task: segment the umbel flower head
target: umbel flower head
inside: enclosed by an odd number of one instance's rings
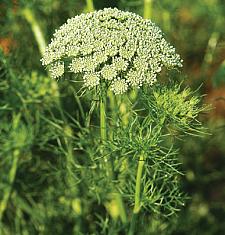
[[[129,87],[134,87],[138,88],[145,84],[152,85],[156,80],[157,74],[159,74],[163,66],[169,69],[182,66],[180,56],[175,52],[175,48],[168,43],[163,37],[161,30],[152,22],[133,13],[121,11],[117,9],[105,8],[105,9],[85,14],[80,15],[70,19],[57,30],[56,30],[50,43],[47,48],[41,61],[43,65],[48,67],[50,73],[53,78],[60,78],[65,72],[69,72],[82,75],[84,87],[90,89],[100,85],[103,82],[107,84],[115,94],[121,94],[127,91]]]

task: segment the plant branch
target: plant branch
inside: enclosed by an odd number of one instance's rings
[[[102,144],[107,140],[106,113],[106,93],[100,95],[100,132]],[[115,198],[117,205],[117,207],[120,213],[120,217],[122,222],[125,223],[127,222],[126,212],[124,206],[122,198],[120,194],[117,190],[113,184],[113,186],[115,191]],[[111,161],[105,158],[104,158],[106,165],[106,171],[108,176],[113,180],[114,176],[113,171],[113,166]],[[104,154],[105,150],[103,145],[102,150],[102,154]]]
[[[133,211],[134,214],[138,214],[141,208],[141,198],[140,200],[141,192],[141,181],[143,169],[144,163],[144,158],[143,154],[141,154],[139,159],[137,172],[136,179],[135,196],[135,203]]]
[[[138,214],[139,214],[141,207],[141,182],[143,170],[144,164],[144,157],[143,153],[142,153],[139,158],[138,166],[137,171],[136,179],[135,194],[135,204],[134,206],[132,218],[130,226],[129,235],[131,235],[135,234],[135,226]]]
[[[152,18],[152,6],[153,0],[144,0],[144,12],[143,16],[145,19],[149,19]]]
[[[12,167],[11,168],[9,172],[9,178],[8,183],[10,184],[6,188],[3,194],[3,198],[0,203],[0,223],[1,223],[3,215],[8,203],[12,189],[12,186],[14,182],[17,170],[17,167],[19,158],[19,154],[20,154],[19,150],[15,150],[13,153]]]
[[[22,11],[22,15],[27,21],[30,25],[38,45],[40,53],[43,55],[45,51],[46,45],[45,39],[39,24],[35,17],[33,13],[30,9],[27,8]]]
[[[86,7],[88,12],[93,12],[95,10],[94,7],[93,0],[86,0]]]

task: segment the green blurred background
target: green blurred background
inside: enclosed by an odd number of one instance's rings
[[[3,234],[87,234],[80,232],[80,215],[92,202],[82,205],[81,199],[85,190],[74,187],[68,188],[67,184],[73,185],[73,181],[77,180],[69,163],[73,153],[73,149],[88,145],[84,128],[82,136],[76,135],[79,126],[83,124],[85,113],[89,111],[90,101],[85,98],[81,100],[74,93],[74,85],[66,81],[58,83],[50,79],[41,65],[40,60],[45,44],[49,43],[54,30],[64,23],[69,18],[81,13],[93,10],[92,1],[68,0],[0,0],[0,161],[0,196],[1,200],[0,217]],[[212,104],[212,108],[208,114],[200,117],[207,129],[209,134],[201,138],[188,137],[180,144],[181,154],[180,158],[183,163],[183,170],[185,174],[182,179],[182,188],[189,198],[185,207],[178,215],[170,234],[213,235],[225,235],[225,0],[115,0],[95,0],[94,9],[101,9],[105,7],[113,7],[134,12],[151,19],[162,29],[167,39],[174,45],[184,61],[184,67],[180,77],[173,78],[177,81],[183,80],[183,84],[190,87],[203,97],[203,103]],[[91,214],[87,221],[94,222]]]

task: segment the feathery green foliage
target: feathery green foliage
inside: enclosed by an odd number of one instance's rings
[[[151,9],[143,9],[148,6],[141,0],[122,1],[52,1],[34,1],[18,0],[16,4],[9,1],[3,1],[3,22],[1,26],[0,44],[8,37],[12,39],[9,48],[12,54],[0,55],[0,209],[1,216],[0,234],[118,234],[189,234],[194,233],[211,235],[223,234],[224,228],[223,220],[224,216],[222,184],[223,180],[223,120],[220,128],[215,128],[218,122],[214,121],[210,129],[213,135],[203,138],[197,138],[205,132],[199,120],[199,114],[208,108],[201,104],[204,85],[194,93],[186,83],[195,88],[194,80],[198,75],[197,67],[202,63],[208,42],[207,57],[211,58],[204,67],[204,78],[208,77],[208,70],[220,62],[217,58],[222,48],[221,39],[224,31],[222,25],[223,5],[220,0],[206,1],[168,1],[151,1]],[[57,83],[54,79],[50,79],[40,64],[41,52],[36,29],[49,41],[54,29],[65,23],[66,19],[93,9],[93,2],[97,9],[111,6],[141,14],[145,11],[151,10],[151,19],[159,25],[166,33],[166,38],[175,45],[184,60],[184,68],[190,76],[181,84],[176,81],[180,74],[165,72],[165,68],[156,73],[158,82],[149,86],[142,86],[137,90],[140,78],[145,85],[144,78],[134,71],[148,67],[145,60],[136,60],[137,52],[131,59],[123,58],[124,54],[105,57],[99,54],[95,57],[95,61],[104,60],[96,67],[94,59],[81,53],[74,58],[73,50],[66,51],[71,54],[57,61],[57,71],[52,67],[49,72],[60,74],[64,70],[66,80]],[[215,31],[218,36],[215,43],[211,48],[210,37]],[[105,85],[109,86],[118,95],[114,96],[110,90],[107,95]],[[119,25],[113,17],[107,27]],[[91,90],[80,98],[80,90]],[[84,59],[90,71],[84,71],[83,65]],[[127,82],[128,71],[132,70],[129,74],[133,84]],[[107,53],[117,53],[107,47]],[[88,43],[80,49],[88,50]],[[201,121],[208,122],[204,117],[200,116]],[[136,17],[141,18],[135,14],[125,12]],[[110,43],[111,37],[104,40]],[[99,38],[104,36],[99,33]]]

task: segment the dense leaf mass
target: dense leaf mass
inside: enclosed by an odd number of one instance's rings
[[[149,20],[143,18],[134,13],[121,11],[117,9],[105,8],[105,9],[86,14],[82,14],[70,19],[57,30],[55,31],[52,41],[48,46],[42,59],[42,64],[49,67],[50,74],[54,78],[60,77],[66,72],[70,72],[83,75],[84,87],[90,89],[96,87],[102,82],[108,84],[115,94],[121,94],[127,91],[129,87],[140,87],[144,84],[152,85],[156,81],[156,77],[160,72],[163,66],[169,69],[182,66],[182,61],[179,55],[175,53],[175,48],[168,43],[163,37],[161,30],[153,23]]]

